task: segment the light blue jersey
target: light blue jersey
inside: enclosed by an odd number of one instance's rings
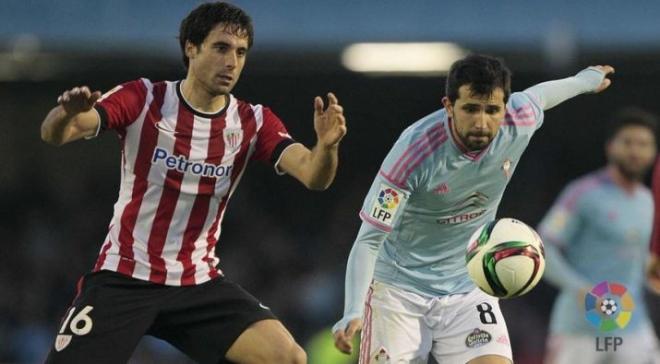
[[[469,292],[475,287],[466,273],[465,250],[470,236],[479,226],[494,218],[506,186],[533,134],[542,125],[543,109],[533,95],[526,92],[512,93],[508,101],[505,121],[489,146],[479,153],[466,152],[451,134],[451,121],[443,108],[414,123],[404,131],[387,156],[369,191],[360,214],[362,220],[389,234],[379,252],[375,267],[374,279],[427,296],[436,296]]]
[[[560,286],[561,292],[554,305],[551,322],[551,333],[573,333],[592,334],[598,331],[585,319],[584,298],[585,290],[602,281],[616,282],[624,285],[633,298],[635,305],[630,322],[624,330],[635,330],[640,324],[649,320],[645,309],[643,293],[644,281],[644,266],[647,258],[653,218],[653,199],[651,193],[646,187],[640,186],[633,192],[626,192],[612,180],[607,170],[600,170],[579,179],[568,185],[540,225],[539,232],[545,243],[547,255],[546,279]]]

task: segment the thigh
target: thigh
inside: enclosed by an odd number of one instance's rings
[[[197,286],[185,287],[176,287],[176,293],[161,310],[149,334],[167,341],[184,352],[196,361],[202,363],[216,363],[224,361],[228,350],[241,335],[245,331],[256,322],[270,319],[277,321],[272,312],[258,300],[238,285],[222,277],[210,281]]]
[[[427,303],[428,299],[392,286],[374,282],[371,287],[366,301],[364,322],[360,347],[360,364],[375,363],[426,363],[431,347],[431,334],[430,329],[426,323],[424,315],[428,308]]]
[[[490,356],[494,358],[508,362],[512,361],[512,353],[506,324],[497,299],[488,295],[476,289],[466,295],[455,295],[443,298],[438,304],[442,307],[442,315],[435,320],[433,337],[434,341],[432,352],[436,360],[441,363],[466,363],[476,359],[485,360]]]
[[[299,356],[304,356],[303,351],[295,341],[293,337],[280,321],[273,319],[265,319],[252,324],[249,328],[242,332],[226,353],[226,360],[230,362],[243,363],[290,363],[295,362],[297,363],[305,361]]]
[[[46,363],[126,363],[140,339],[152,323],[155,313],[151,307],[158,306],[158,293],[149,288],[147,282],[137,281],[114,272],[102,271],[85,275],[79,283],[78,292],[72,304],[66,311],[57,329],[55,342],[47,359]]]

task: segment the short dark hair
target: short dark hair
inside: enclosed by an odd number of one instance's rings
[[[656,136],[658,125],[657,117],[652,113],[637,107],[627,107],[616,112],[609,124],[607,135],[607,142],[611,141],[616,136],[620,130],[630,126],[639,126],[644,127],[650,130],[654,136]]]
[[[190,12],[182,21],[180,27],[179,40],[182,53],[183,62],[187,70],[189,64],[189,60],[185,53],[186,40],[199,47],[210,32],[217,24],[222,23],[226,24],[230,32],[242,36],[246,35],[248,38],[248,49],[253,43],[254,33],[252,21],[249,15],[241,9],[231,4],[224,2],[212,2],[202,4]]]
[[[459,88],[464,85],[470,85],[473,94],[483,96],[490,96],[495,88],[501,87],[504,92],[504,102],[507,102],[511,92],[511,72],[501,59],[490,56],[477,54],[473,54],[453,63],[450,69],[446,83],[446,95],[452,104],[459,98]]]

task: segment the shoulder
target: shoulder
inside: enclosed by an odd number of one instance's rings
[[[412,183],[411,179],[418,179],[420,173],[434,158],[446,143],[449,136],[449,130],[447,125],[446,114],[443,109],[432,113],[419,120],[407,128],[398,139],[390,151],[384,162],[380,173],[387,178],[393,184],[399,186],[406,186],[410,190],[412,185],[417,185],[419,181]]]
[[[607,181],[604,171],[596,171],[575,179],[564,188],[560,201],[560,204],[569,209],[575,209],[580,204],[584,203],[594,195]]]
[[[538,102],[533,95],[523,92],[512,93],[506,105],[506,112],[505,119],[502,125],[510,127],[532,127],[538,125],[538,119],[543,111],[538,105]]]

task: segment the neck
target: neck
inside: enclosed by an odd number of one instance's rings
[[[223,94],[219,95],[213,95],[200,83],[196,82],[194,78],[189,75],[186,79],[181,82],[181,92],[187,103],[194,108],[205,113],[214,113],[219,111],[226,105],[227,99],[226,95]]]
[[[614,165],[610,165],[607,169],[607,172],[614,182],[616,184],[624,190],[630,193],[634,191],[639,183],[638,179],[633,179],[626,176]]]
[[[452,134],[453,138],[459,146],[464,152],[468,152],[470,151],[461,139],[456,129],[455,123],[456,122],[450,118],[452,117],[449,118],[450,122],[450,131]]]

